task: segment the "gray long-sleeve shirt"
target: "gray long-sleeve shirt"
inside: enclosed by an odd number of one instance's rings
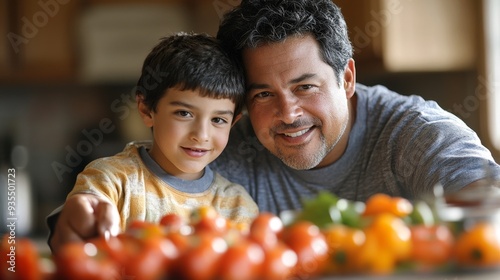
[[[347,199],[364,201],[371,195],[378,192],[414,199],[431,192],[434,186],[440,182],[447,192],[457,190],[485,176],[484,166],[488,165],[500,181],[500,166],[496,164],[490,153],[481,143],[475,132],[468,127],[457,117],[442,109],[434,101],[426,101],[417,96],[404,96],[391,91],[382,86],[368,87],[358,84],[356,92],[358,98],[356,119],[351,131],[347,148],[341,158],[331,165],[319,169],[309,170],[295,170],[286,166],[262,146],[255,135],[248,118],[244,117],[233,128],[229,144],[224,152],[211,166],[225,177],[246,187],[259,206],[261,211],[270,211],[276,213],[288,209],[300,208],[302,198],[313,195],[322,190],[327,190]]]

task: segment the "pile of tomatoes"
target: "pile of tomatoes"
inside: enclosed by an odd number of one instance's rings
[[[308,221],[299,221],[285,228],[279,216],[268,213],[261,213],[250,225],[240,224],[233,224],[221,216],[212,207],[201,207],[194,211],[188,221],[179,216],[170,214],[163,217],[159,223],[153,223],[142,221],[135,221],[130,224],[126,231],[115,237],[109,236],[98,237],[85,243],[71,243],[63,246],[51,259],[56,269],[51,273],[43,273],[34,266],[30,266],[31,276],[22,275],[18,272],[23,270],[18,251],[17,256],[18,265],[16,273],[6,272],[1,279],[69,279],[73,280],[114,279],[135,279],[139,280],[158,279],[228,279],[290,279],[291,277],[308,278],[321,273],[327,260],[327,245],[325,237],[316,225]],[[27,252],[24,257],[36,262],[37,258],[36,251]],[[23,242],[31,243],[25,238]]]
[[[469,268],[478,269],[500,268],[500,229],[494,223],[479,221],[472,224],[462,224],[459,228],[450,226],[450,224],[439,221],[436,210],[424,201],[418,201],[413,204],[401,197],[392,197],[385,194],[375,194],[364,203],[339,199],[332,194],[324,193],[306,202],[298,218],[313,221],[325,236],[329,247],[329,257],[324,274],[355,274],[384,275],[396,273],[435,272],[457,271],[457,269]],[[330,213],[320,217],[319,212]]]
[[[500,238],[491,224],[479,223],[460,233],[455,232],[448,226],[437,221],[431,209],[421,202],[413,204],[403,198],[377,194],[369,198],[365,203],[348,201],[327,193],[321,193],[316,197],[304,201],[302,210],[289,212],[279,216],[269,213],[262,213],[249,225],[232,223],[222,217],[212,207],[201,207],[195,210],[187,220],[172,214],[164,216],[159,223],[135,221],[130,224],[126,231],[114,237],[108,235],[89,240],[85,243],[72,243],[65,246],[49,259],[55,270],[47,272],[35,264],[40,261],[35,246],[27,239],[17,238],[16,243],[16,274],[7,270],[9,247],[8,240],[4,238],[0,248],[2,261],[0,279],[136,279],[140,280],[157,279],[239,279],[309,279],[324,275],[344,275],[349,274],[384,275],[407,271],[431,271],[461,266],[482,267],[500,267]]]

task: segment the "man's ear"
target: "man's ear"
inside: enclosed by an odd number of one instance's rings
[[[148,127],[153,127],[154,122],[153,117],[153,115],[151,111],[148,107],[144,102],[144,97],[141,95],[136,95],[136,100],[138,108],[139,113],[142,119],[144,124]]]
[[[345,69],[343,79],[343,86],[345,90],[347,98],[351,98],[354,94],[355,93],[356,79],[356,75],[355,62],[351,57],[348,62]]]
[[[241,119],[242,115],[242,113],[240,113],[234,117],[232,122],[231,127],[234,126],[235,123]]]

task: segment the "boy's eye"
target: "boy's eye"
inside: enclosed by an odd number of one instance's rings
[[[228,122],[226,120],[222,118],[216,117],[217,118],[213,118],[212,121],[217,124],[223,124]]]
[[[191,116],[191,113],[187,111],[177,111],[174,113],[182,117],[187,117]]]

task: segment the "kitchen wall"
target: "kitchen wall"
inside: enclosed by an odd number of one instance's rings
[[[0,3],[0,128],[0,171],[2,192],[8,189],[6,176],[8,168],[14,166],[19,179],[16,183],[20,225],[19,234],[46,236],[45,218],[54,208],[61,204],[74,183],[76,174],[92,159],[117,153],[129,141],[149,138],[149,131],[143,127],[135,108],[134,87],[144,57],[160,36],[178,31],[204,32],[215,35],[220,17],[224,12],[237,4],[238,0],[142,1],[94,0],[90,1],[70,0],[7,0]],[[358,2],[337,0],[346,15],[355,49],[359,82],[367,84],[383,84],[403,94],[418,94],[437,101],[442,107],[455,113],[479,133],[482,128],[481,108],[475,94],[482,85],[480,39],[477,35],[482,14],[474,0],[446,1],[423,1],[424,5],[414,5],[418,1],[404,0],[397,1],[371,0]],[[407,41],[418,44],[428,35],[436,37],[435,52],[428,51],[434,39],[426,39],[427,48],[417,47],[409,49]],[[6,196],[2,193],[0,201],[0,216],[6,218]],[[424,33],[430,21],[443,29]],[[425,64],[415,63],[430,56],[437,58]],[[453,2],[452,6],[435,6],[434,2]],[[416,35],[412,37],[405,34],[405,42],[400,41],[401,31]],[[422,20],[423,14],[435,13],[428,19]],[[400,55],[407,48],[408,56]],[[443,40],[443,34],[452,36]]]

